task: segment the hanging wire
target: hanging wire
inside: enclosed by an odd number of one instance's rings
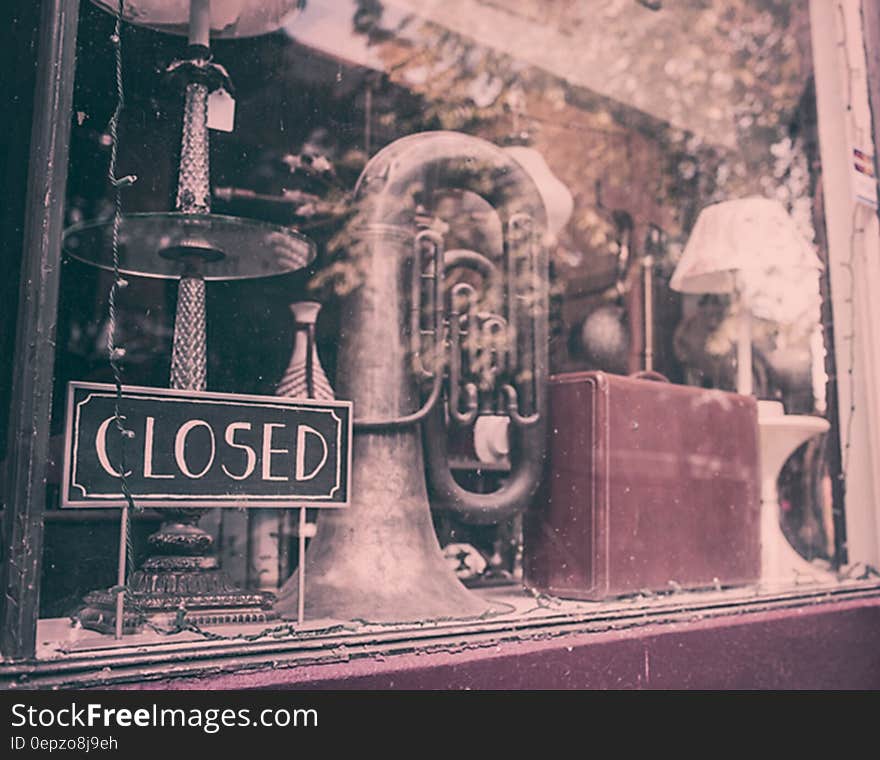
[[[846,487],[851,449],[853,424],[856,410],[855,401],[855,392],[856,336],[855,331],[856,309],[856,275],[855,271],[856,245],[856,237],[864,233],[864,227],[858,226],[859,204],[855,203],[853,209],[850,232],[848,258],[846,262],[842,262],[841,266],[848,271],[849,279],[849,287],[845,302],[849,305],[850,332],[842,337],[849,343],[847,371],[849,403],[845,439],[843,448],[841,474],[844,484],[844,492]]]
[[[124,425],[125,418],[120,411],[122,399],[122,370],[121,361],[125,355],[125,349],[117,343],[118,315],[117,299],[120,291],[129,283],[120,275],[119,245],[120,229],[122,221],[122,190],[132,185],[137,179],[135,175],[117,177],[118,135],[119,122],[125,106],[122,64],[122,19],[125,0],[119,0],[113,33],[110,38],[114,47],[115,65],[116,104],[108,124],[110,139],[110,159],[108,167],[108,179],[114,190],[114,213],[112,223],[111,245],[113,268],[113,279],[108,298],[108,357],[113,376],[116,393],[114,404],[114,424],[120,435],[120,478],[121,489],[131,511],[137,508],[127,481],[126,468],[126,442],[134,437],[134,433]],[[132,549],[130,521],[125,519],[124,538],[126,549],[127,574],[131,573]]]
[[[856,353],[856,274],[855,270],[856,248],[856,237],[864,232],[864,228],[858,226],[859,204],[856,200],[853,206],[850,228],[849,248],[847,261],[841,263],[841,267],[847,270],[849,276],[848,291],[845,301],[849,308],[849,333],[842,338],[849,343],[847,372],[849,404],[845,436],[842,455],[841,476],[845,494],[851,451],[853,422],[856,414],[855,396],[856,388],[855,375]],[[839,2],[836,6],[840,22],[841,39],[837,43],[842,52],[846,75],[845,109],[848,115],[854,139],[860,140],[864,129],[857,123],[853,105],[853,81],[856,70],[851,64],[846,15],[844,5]]]

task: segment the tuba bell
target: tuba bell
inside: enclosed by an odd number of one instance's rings
[[[359,281],[343,299],[335,386],[339,397],[352,400],[355,414],[351,506],[323,512],[305,559],[305,610],[309,618],[361,619],[372,621],[409,621],[476,616],[490,612],[490,604],[463,586],[443,558],[431,519],[431,508],[453,511],[470,523],[495,523],[525,508],[538,486],[542,471],[546,432],[548,273],[545,208],[536,185],[521,165],[499,148],[483,140],[454,132],[428,132],[401,138],[369,161],[355,188],[356,213],[348,227],[347,262]],[[447,427],[471,428],[482,414],[509,418],[510,474],[496,492],[478,495],[462,487],[450,472]],[[444,232],[431,213],[437,199],[450,192],[474,193],[490,205],[502,226],[502,255],[460,248],[444,252]],[[275,608],[285,617],[296,617],[297,574],[282,587]]]

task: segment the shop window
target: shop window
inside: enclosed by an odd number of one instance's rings
[[[157,653],[171,642],[212,648],[225,638],[281,641],[364,633],[386,625],[414,633],[467,621],[499,626],[615,611],[730,605],[807,593],[835,593],[872,583],[871,550],[847,556],[847,531],[873,503],[867,490],[844,492],[853,426],[835,383],[852,372],[835,327],[836,261],[829,255],[811,22],[808,4],[738,2],[725,4],[462,2],[459,12],[408,1],[247,3],[226,20],[213,5],[125,0],[120,24],[115,0],[80,4],[66,187],[54,365],[39,587],[38,658],[98,657],[134,641]],[[304,482],[325,463],[272,438],[271,423],[219,416],[217,424],[169,410],[168,398],[199,400],[204,391],[238,397],[352,401],[353,438],[329,456],[353,457],[347,507],[291,498],[275,509],[239,484],[254,472],[271,482],[282,469]],[[118,402],[108,424],[86,439],[106,473],[122,472],[121,447],[139,472],[118,487],[128,520],[120,556],[120,510],[70,496],[78,407],[69,384],[96,383]],[[137,413],[126,388],[178,390]],[[216,473],[233,488],[219,509],[197,482]],[[118,626],[119,561],[125,562],[123,620]],[[874,195],[851,200],[869,220]],[[854,144],[869,172],[870,144]]]

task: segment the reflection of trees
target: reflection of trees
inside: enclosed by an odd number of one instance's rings
[[[504,4],[507,11],[536,25],[553,25],[560,30],[560,44],[576,45],[578,39],[611,38],[628,47],[626,57],[607,61],[605,76],[624,92],[661,88],[669,109],[680,116],[679,123],[705,118],[736,129],[737,145],[721,145],[621,106],[623,102],[601,97],[527,62],[515,51],[528,48],[529,40],[511,39],[505,51],[482,45],[439,24],[411,17],[397,29],[382,34],[382,8],[377,2],[360,3],[358,29],[365,28],[378,47],[390,79],[423,96],[425,123],[476,133],[498,143],[525,132],[544,156],[555,143],[575,143],[579,154],[573,164],[587,173],[597,160],[607,168],[598,179],[625,171],[643,145],[632,145],[635,133],[649,140],[665,164],[655,195],[674,206],[667,230],[673,237],[688,227],[698,207],[713,200],[763,192],[772,195],[769,147],[786,139],[790,114],[801,95],[809,65],[806,50],[807,14],[785,2],[702,4],[698,7],[664,7],[660,13],[639,16],[630,1],[593,4],[587,18],[581,3],[537,3],[522,1]],[[572,223],[579,226],[581,241],[614,247],[610,226],[581,209]],[[566,155],[555,161],[548,157],[553,171],[563,177],[574,156]],[[472,3],[475,14],[493,3]],[[394,121],[393,113],[378,115],[385,122]],[[583,31],[586,24],[602,33]]]
[[[474,133],[496,143],[525,140],[543,155],[553,172],[572,190],[576,209],[552,252],[563,323],[592,308],[586,293],[614,283],[620,241],[612,213],[624,209],[635,218],[634,247],[638,253],[648,224],[658,224],[672,242],[664,272],[674,264],[677,241],[684,241],[699,209],[712,202],[756,193],[779,198],[793,214],[806,238],[813,239],[809,173],[798,122],[810,72],[809,21],[806,6],[777,0],[665,5],[658,13],[648,13],[630,0],[591,3],[516,1],[503,3],[503,13],[513,20],[504,28],[522,32],[490,45],[480,23],[499,11],[499,3],[477,0],[455,6],[471,10],[466,26],[454,18],[410,16],[387,26],[380,2],[360,2],[354,28],[367,35],[385,64],[387,80],[422,98],[421,124]],[[771,345],[799,346],[815,321],[804,311],[805,318],[766,327]],[[560,48],[574,53],[570,75],[559,75],[552,56],[536,50],[530,31],[555,34]],[[417,125],[399,117],[390,103],[374,117],[386,131],[401,133]],[[603,94],[582,84],[585,60],[601,71]],[[356,280],[337,259],[331,265],[331,276],[348,287]],[[724,342],[727,313],[712,341]],[[340,248],[346,244],[344,234],[335,241]],[[415,2],[402,4],[417,11]]]
[[[460,30],[460,19],[399,14],[377,0],[359,0],[352,6],[351,29],[367,39],[384,65],[382,72],[347,67],[278,36],[226,43],[224,54],[239,85],[239,129],[232,137],[216,139],[215,185],[249,188],[259,195],[277,195],[284,203],[234,198],[216,208],[298,225],[319,242],[322,252],[316,285],[343,293],[359,283],[357,252],[349,249],[350,190],[370,154],[400,136],[425,129],[450,128],[478,135],[498,144],[528,140],[574,196],[574,214],[552,250],[558,313],[583,318],[594,305],[584,294],[615,283],[620,239],[612,213],[625,209],[635,218],[634,253],[642,247],[647,223],[657,223],[674,243],[683,241],[700,208],[712,201],[756,193],[779,196],[809,234],[809,191],[801,138],[790,129],[809,71],[806,4],[775,0],[663,4],[662,10],[652,13],[633,0],[598,0],[589,4],[570,0],[461,0],[475,34]],[[559,51],[575,53],[568,72],[553,67],[556,59],[533,50],[538,34],[511,34],[501,46],[478,40],[481,17],[499,10],[513,21],[510,28],[556,35]],[[735,138],[726,142],[705,126],[716,123]],[[584,85],[585,74],[600,74],[601,90]],[[394,6],[418,8],[421,4],[404,0]],[[135,40],[146,33],[136,30],[128,33]]]

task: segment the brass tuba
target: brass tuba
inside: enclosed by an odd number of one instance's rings
[[[469,522],[495,522],[524,508],[538,486],[542,470],[546,423],[548,260],[545,242],[546,214],[538,189],[522,166],[496,146],[477,138],[453,132],[428,132],[405,137],[384,148],[366,166],[355,188],[357,214],[349,226],[348,263],[360,281],[343,300],[336,383],[338,397],[353,400],[355,417],[351,507],[324,511],[306,556],[305,603],[307,617],[399,621],[475,616],[488,612],[491,605],[462,586],[442,556],[431,518],[425,474],[427,470],[433,508],[453,510]],[[498,491],[481,495],[464,489],[451,475],[447,446],[447,426],[471,427],[481,414],[506,415],[510,421],[510,475]],[[444,251],[444,236],[431,217],[432,200],[448,190],[475,193],[491,205],[503,227],[503,255],[494,257],[472,250]],[[275,608],[285,617],[296,616],[297,580],[295,574],[282,588]],[[450,280],[450,274],[470,270],[472,275]]]

